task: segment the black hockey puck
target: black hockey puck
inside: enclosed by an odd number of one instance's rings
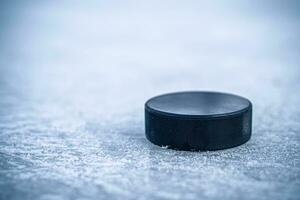
[[[145,126],[146,136],[148,140],[157,145],[180,150],[219,150],[234,147],[242,144],[248,141],[251,137],[252,123],[252,103],[247,99],[236,95],[217,92],[198,92],[182,92],[166,94],[152,98],[145,103]]]

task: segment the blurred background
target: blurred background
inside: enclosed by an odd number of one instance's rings
[[[300,2],[296,0],[280,1],[155,1],[0,1],[0,199],[180,199],[258,199],[299,199],[300,179],[300,134],[300,93]],[[254,106],[253,138],[247,143],[237,148],[213,152],[188,152],[163,149],[148,142],[144,135],[144,102],[154,95],[183,90],[210,90],[234,93],[250,98]]]

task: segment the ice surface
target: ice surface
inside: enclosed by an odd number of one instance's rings
[[[300,120],[299,16],[295,10],[300,9],[287,2],[284,7],[275,2],[270,5],[261,1],[250,3],[207,2],[191,1],[184,2],[162,1],[126,2],[121,1],[101,3],[47,2],[25,2],[16,4],[2,2],[0,25],[0,199],[44,200],[79,199],[299,199],[300,183]],[[254,107],[253,138],[247,143],[237,148],[212,152],[192,152],[176,151],[156,146],[147,141],[144,135],[143,103],[150,97],[163,93],[183,90],[214,90],[235,93],[252,99]]]

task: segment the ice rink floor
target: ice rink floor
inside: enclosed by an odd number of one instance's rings
[[[89,1],[17,1],[13,3],[7,1],[0,4],[0,199],[4,200],[119,199],[268,199],[300,199],[300,27],[299,6],[297,1],[269,1],[251,1],[242,3],[237,1],[109,1],[105,2]],[[158,147],[147,141],[144,134],[144,103],[148,98],[163,93],[185,90],[210,90],[234,93],[249,98],[254,105],[253,134],[249,142],[239,147],[220,151],[204,152],[175,151]]]

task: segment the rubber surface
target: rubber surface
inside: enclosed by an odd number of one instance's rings
[[[250,101],[242,97],[231,94],[216,92],[202,92],[193,91],[189,92],[180,92],[167,94],[155,97],[146,102],[145,107],[145,127],[147,139],[153,143],[160,146],[166,146],[173,149],[184,150],[218,150],[238,146],[248,141],[251,137],[252,117],[252,105]]]

